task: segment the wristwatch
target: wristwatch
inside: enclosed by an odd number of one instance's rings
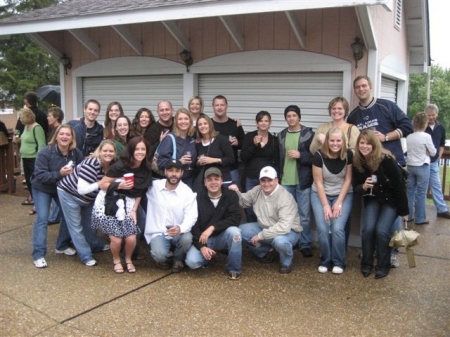
[[[389,141],[389,137],[387,133],[385,136],[385,141],[384,139],[385,142]]]

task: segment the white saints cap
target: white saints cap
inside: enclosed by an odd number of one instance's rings
[[[271,166],[267,166],[261,169],[259,178],[260,179],[267,177],[265,178],[273,179],[277,178],[277,174],[276,170],[272,167]]]

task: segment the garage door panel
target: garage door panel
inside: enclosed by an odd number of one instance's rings
[[[165,75],[163,76],[142,76],[108,77],[91,77],[83,78],[83,102],[89,99],[95,99],[99,101],[101,105],[101,110],[98,120],[103,123],[105,116],[105,111],[108,104],[113,101],[117,101],[121,103],[126,116],[133,119],[138,109],[144,107],[149,108],[157,120],[156,106],[159,101],[163,100],[167,100],[171,101],[175,110],[183,106],[183,84],[182,75]]]

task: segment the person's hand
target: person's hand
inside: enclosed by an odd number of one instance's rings
[[[200,250],[204,258],[209,261],[216,255],[216,252],[212,249],[205,246],[203,248],[202,246]]]
[[[384,142],[385,140],[385,134],[384,134],[380,132],[375,130],[376,131],[373,131],[377,137],[380,141],[380,142]]]
[[[180,162],[184,165],[190,165],[192,162],[192,156],[186,154],[184,155],[180,158]]]
[[[263,137],[259,135],[257,135],[253,138],[253,142],[255,146],[260,145],[263,139]]]
[[[325,142],[325,138],[326,138],[325,134],[320,133],[320,134],[317,135],[317,139],[320,144],[323,144]]]
[[[330,206],[328,205],[327,205],[323,207],[324,217],[326,222],[329,222],[330,220],[333,216],[333,212]]]
[[[134,211],[130,212],[130,216],[132,219],[135,225],[137,225],[137,212],[133,210]]]
[[[231,145],[234,146],[238,146],[238,139],[236,137],[232,136],[231,137],[229,140]]]
[[[171,130],[165,130],[167,131],[163,131],[161,132],[159,141],[161,142],[167,135],[170,131]]]
[[[208,238],[210,237],[214,230],[214,228],[213,226],[209,226],[201,235],[199,239],[199,242],[204,245],[208,244],[207,243]]]
[[[118,186],[118,189],[125,190],[129,190],[133,188],[134,186],[134,182],[130,180],[128,180],[122,179]]]
[[[366,179],[363,185],[362,186],[363,190],[366,191],[370,188],[373,188],[374,184],[372,184],[372,180],[371,176],[367,178]]]
[[[260,239],[258,235],[254,235],[250,240],[250,243],[254,245],[254,246],[258,246],[260,243],[259,244],[260,240]]]
[[[342,204],[340,203],[335,203],[332,208],[332,216],[333,218],[337,218],[341,216],[342,214]]]
[[[180,232],[180,227],[177,225],[174,226],[168,229],[167,230],[166,232],[168,236],[172,236],[173,237],[179,234],[180,234],[181,230]]]
[[[301,157],[299,156],[301,156],[299,151],[297,150],[288,150],[287,153],[287,157],[293,159],[297,159]]]
[[[227,188],[230,190],[236,192],[240,191],[239,190],[238,186],[236,184],[232,184]]]
[[[59,171],[62,176],[66,176],[72,173],[73,169],[72,166],[66,166],[68,165],[64,166],[59,170],[61,171]]]
[[[213,164],[217,163],[217,158],[207,157],[208,156],[203,156],[198,158],[197,162],[200,166],[204,165]]]

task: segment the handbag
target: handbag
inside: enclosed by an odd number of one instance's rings
[[[164,176],[164,169],[161,170],[158,166],[159,151],[158,153],[158,151],[161,145],[161,143],[160,143],[157,148],[154,154],[152,161],[151,168],[153,172],[157,175],[162,176]],[[172,134],[168,134],[172,139],[173,151],[172,155],[172,159],[176,160],[176,145],[175,138]]]
[[[105,212],[104,210],[106,216],[111,216],[115,217],[119,207],[116,202],[120,199],[122,199],[125,205],[125,195],[117,191],[117,189],[120,183],[120,181],[116,181],[112,183],[111,183],[108,188],[106,192],[104,204],[105,208]]]
[[[415,246],[419,244],[417,239],[420,235],[419,233],[413,230],[408,230],[407,221],[404,221],[404,229],[394,233],[390,241],[389,246],[394,248],[405,247],[407,255],[408,263],[409,267],[412,268],[416,266],[415,261],[414,252],[411,247]]]

